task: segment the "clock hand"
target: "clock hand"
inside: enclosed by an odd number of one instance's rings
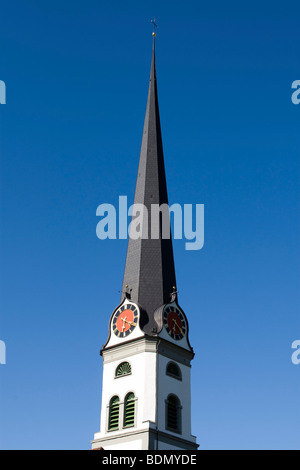
[[[122,317],[121,319],[122,321],[130,325],[131,326],[136,326],[136,323],[132,322],[127,320],[125,316],[124,320]]]
[[[121,318],[121,319],[123,322],[122,331],[126,330],[125,329],[126,316],[125,318]]]
[[[180,333],[184,336],[184,333],[182,329],[178,324],[176,320],[174,318],[172,319],[178,329],[179,329]],[[174,329],[173,330],[174,332]]]

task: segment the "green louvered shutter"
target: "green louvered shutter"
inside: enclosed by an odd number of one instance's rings
[[[134,393],[130,393],[126,396],[125,400],[124,409],[124,427],[127,427],[134,426],[135,418],[135,397]]]
[[[115,376],[117,377],[121,377],[122,376],[131,374],[131,367],[129,363],[128,362],[124,362],[120,364],[119,365],[116,370]]]
[[[109,427],[108,425],[109,430],[115,430],[119,428],[119,397],[116,396],[111,399],[109,409]]]

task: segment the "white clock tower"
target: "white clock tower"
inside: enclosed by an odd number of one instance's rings
[[[186,315],[178,304],[172,242],[172,238],[162,238],[160,226],[160,236],[155,239],[147,238],[129,239],[121,302],[111,316],[109,326],[109,337],[101,352],[103,360],[103,385],[100,432],[96,433],[92,442],[92,449],[120,450],[197,450],[196,438],[191,434],[191,364],[194,354],[189,342],[188,334],[189,330]],[[158,103],[155,60],[155,33],[153,33],[153,51],[149,89],[134,204],[143,204],[148,210],[148,227],[151,234],[151,204],[168,204],[166,181]]]

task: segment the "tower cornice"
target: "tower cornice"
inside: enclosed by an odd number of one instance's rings
[[[139,353],[148,352],[158,353],[165,356],[173,359],[180,363],[187,365],[194,358],[194,354],[193,350],[188,350],[178,345],[157,336],[146,336],[135,339],[126,341],[125,341],[120,344],[111,346],[104,348],[100,351],[100,354],[103,358],[104,363],[113,362],[119,358],[120,360],[125,357],[129,358],[131,355],[135,355]]]

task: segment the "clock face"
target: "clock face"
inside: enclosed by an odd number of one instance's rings
[[[114,334],[118,337],[123,338],[128,336],[134,330],[137,325],[138,319],[138,312],[137,307],[132,304],[125,304],[117,310],[114,316],[112,326]]]
[[[177,307],[173,306],[169,306],[165,308],[163,316],[163,323],[165,328],[167,332],[173,339],[178,340],[182,339],[186,335],[187,325],[185,318],[183,314]]]

